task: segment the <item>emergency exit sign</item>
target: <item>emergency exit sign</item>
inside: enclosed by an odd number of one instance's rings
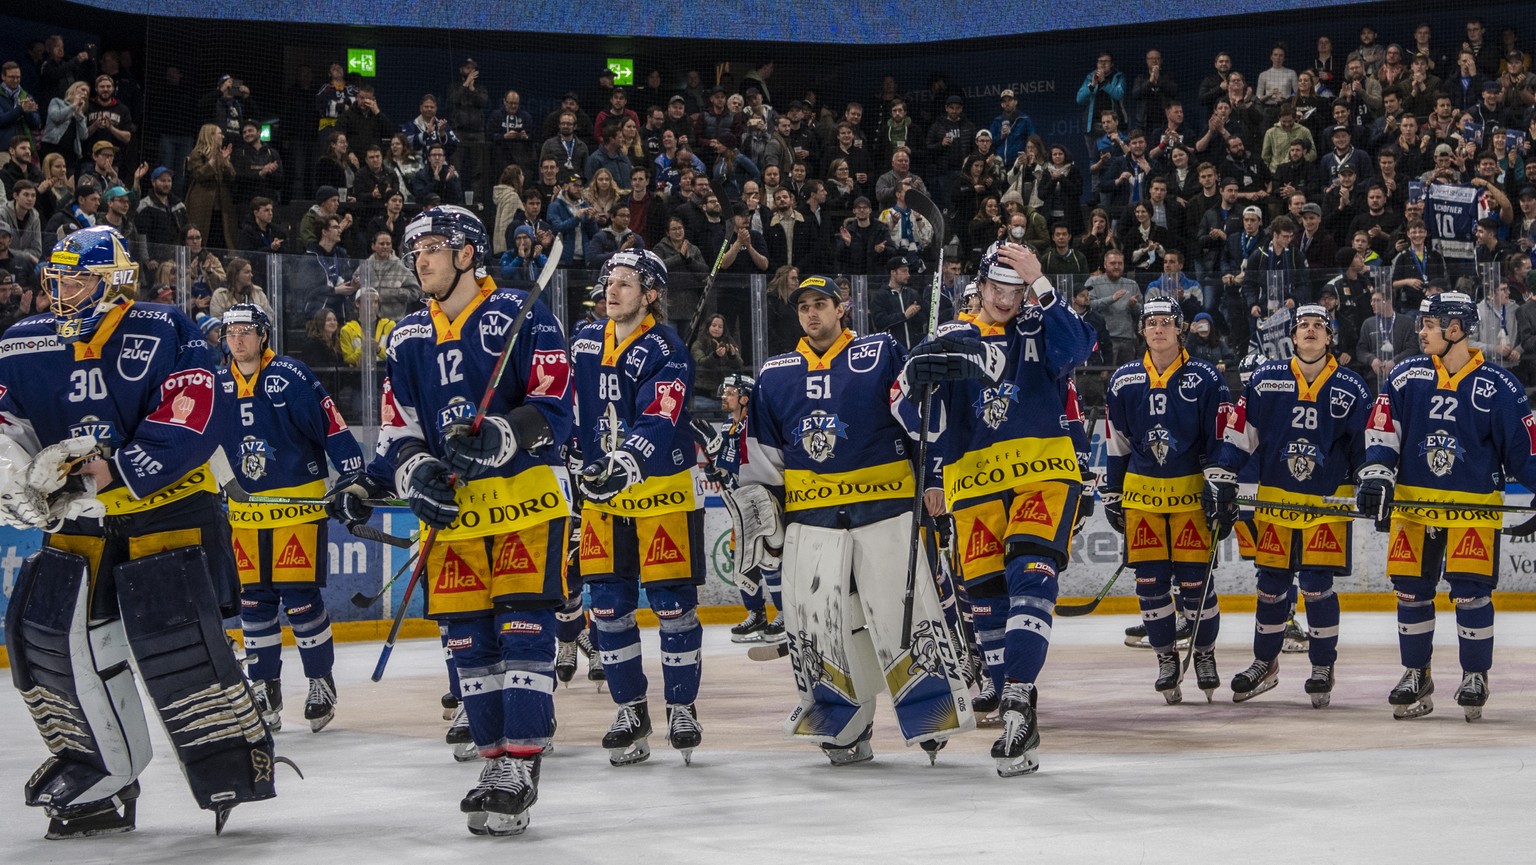
[[[364,49],[348,48],[347,53],[347,71],[363,77],[376,77],[376,52],[371,49]]]
[[[607,69],[614,74],[614,84],[620,86],[632,86],[634,77],[634,62],[632,58],[608,58],[606,62]]]

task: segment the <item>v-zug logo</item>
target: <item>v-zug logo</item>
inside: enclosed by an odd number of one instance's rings
[[[458,424],[467,424],[472,423],[476,410],[475,405],[462,397],[455,397],[447,406],[438,412],[437,421],[437,429],[441,431]]]
[[[498,311],[489,311],[481,318],[478,327],[482,348],[487,354],[494,355],[498,354],[506,338],[512,323],[512,317]]]
[[[123,380],[132,382],[142,380],[148,372],[161,341],[159,337],[140,335],[128,335],[124,339],[117,361],[117,371]]]
[[[278,375],[269,375],[265,378],[264,389],[266,395],[273,406],[282,406],[286,404],[286,399],[283,394],[289,383],[287,379]]]

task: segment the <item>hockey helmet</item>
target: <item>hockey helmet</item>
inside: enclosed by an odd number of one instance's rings
[[[1476,303],[1465,293],[1456,291],[1435,294],[1425,298],[1421,303],[1418,317],[1420,324],[1426,318],[1438,319],[1442,328],[1447,328],[1452,320],[1460,320],[1464,334],[1468,334],[1478,325],[1479,317]]]
[[[612,271],[618,267],[629,267],[635,271],[643,289],[664,290],[667,284],[668,272],[666,266],[656,254],[648,250],[637,250],[631,249],[617,252],[604,263],[600,272],[598,282],[606,290]]]
[[[473,269],[481,269],[489,248],[486,231],[482,221],[471,211],[457,205],[438,205],[424,210],[405,227],[402,243],[404,251],[403,260],[406,266],[414,272],[416,256],[421,252],[416,246],[419,239],[430,236],[440,236],[446,239],[449,247],[455,250],[461,249],[466,245],[474,247],[475,255],[469,266]]]
[[[1166,296],[1158,296],[1145,301],[1142,305],[1142,310],[1138,323],[1138,333],[1143,333],[1148,319],[1155,316],[1171,316],[1175,326],[1182,336],[1185,325],[1182,309],[1174,300]]]
[[[248,325],[256,329],[265,343],[271,332],[271,319],[267,312],[258,305],[250,303],[237,303],[228,308],[222,317],[222,323],[227,335],[230,325]]]
[[[134,298],[139,275],[139,266],[130,256],[122,236],[113,227],[102,225],[76,231],[58,242],[40,268],[43,287],[49,292],[57,337],[65,343],[89,338],[112,306],[131,302]]]
[[[980,296],[980,290],[976,281],[972,280],[966,284],[961,293],[961,298],[962,304],[967,304]]]
[[[740,395],[751,399],[755,386],[755,379],[751,376],[741,373],[731,373],[724,376],[717,390],[716,397],[724,397],[726,388],[734,388]]]
[[[1246,384],[1259,367],[1269,359],[1259,351],[1252,351],[1239,361],[1238,370],[1241,383]]]
[[[1002,244],[995,244],[980,260],[977,273],[979,279],[983,278],[993,283],[1012,286],[1024,286],[1024,280],[1022,276],[1010,266],[1001,262],[997,252]]]
[[[1295,308],[1292,313],[1291,322],[1289,332],[1293,338],[1302,317],[1315,317],[1321,319],[1325,326],[1331,339],[1335,332],[1335,325],[1327,309],[1319,304],[1305,304]]]

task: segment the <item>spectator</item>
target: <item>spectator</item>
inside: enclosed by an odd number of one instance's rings
[[[205,247],[205,235],[194,225],[188,225],[183,234],[182,244],[187,248],[187,284],[202,282],[206,284],[213,290],[226,284],[226,271],[219,257]]]
[[[403,133],[398,133],[390,139],[388,153],[384,161],[386,173],[390,180],[391,187],[400,191],[405,199],[406,203],[415,203],[411,186],[412,182],[424,166],[407,135]]]
[[[1215,365],[1224,371],[1226,362],[1231,359],[1232,353],[1225,343],[1215,332],[1213,319],[1211,315],[1202,311],[1195,314],[1191,321],[1186,347],[1190,356],[1204,360]]]
[[[364,357],[371,357],[377,364],[384,361],[390,333],[397,323],[382,312],[379,293],[371,288],[362,288],[356,294],[357,318],[349,320],[339,328],[337,335],[337,346],[341,355],[342,363],[350,367],[360,367]],[[372,320],[374,325],[372,337],[364,339],[363,321]]]
[[[31,256],[35,262],[43,258],[43,221],[37,208],[37,189],[29,180],[18,181],[11,190],[12,196],[11,200],[0,204],[0,228],[10,232],[12,249]],[[30,282],[24,278],[21,282]]]
[[[1088,273],[1088,264],[1082,253],[1071,246],[1071,231],[1068,225],[1058,222],[1051,227],[1051,245],[1040,257],[1042,271],[1047,275],[1067,275],[1086,277]],[[984,248],[978,245],[977,249]]]
[[[692,349],[696,372],[693,391],[695,395],[694,410],[717,410],[719,405],[716,395],[725,376],[748,370],[739,347],[727,332],[724,316],[717,314],[710,317],[704,327],[704,331],[695,342]]]
[[[241,129],[246,120],[255,118],[256,113],[251,103],[251,92],[248,86],[226,74],[220,77],[215,90],[208,93],[201,102],[198,113],[203,122],[214,124],[220,128],[226,139],[232,141],[240,137]]]
[[[355,294],[359,285],[357,278],[352,273],[353,264],[346,249],[341,243],[343,230],[342,219],[332,216],[326,220],[320,237],[306,248],[304,263],[307,270],[300,290],[309,293],[304,309],[311,310],[321,306],[328,308],[340,315],[344,314],[347,300]]]
[[[188,221],[199,228],[203,235],[220,248],[228,248],[236,240],[235,211],[231,187],[234,177],[234,170],[230,160],[232,144],[224,141],[222,130],[212,124],[204,124],[199,132],[196,144],[187,159],[188,186],[186,204]]]
[[[122,236],[132,258],[142,266],[147,266],[151,258],[146,242],[134,223],[130,215],[133,206],[131,192],[120,186],[114,186],[103,192],[103,205],[100,224],[112,226]]]
[[[415,199],[420,202],[425,202],[434,196],[442,204],[463,205],[465,200],[463,188],[457,168],[447,161],[447,150],[442,144],[434,143],[427,147],[427,163],[412,181],[412,188]]]
[[[828,199],[827,205],[833,219],[840,223],[844,221],[852,215],[854,201],[865,196],[864,188],[852,176],[852,171],[847,160],[839,158],[833,160],[829,167],[827,183]]]
[[[437,114],[438,102],[433,94],[425,94],[419,102],[419,115],[401,130],[405,133],[415,151],[425,153],[431,145],[442,145],[446,155],[451,157],[459,142],[458,136],[448,121]]]
[[[1418,352],[1419,345],[1415,332],[1415,325],[1412,314],[1399,314],[1387,292],[1377,288],[1371,295],[1374,314],[1363,322],[1356,354],[1368,372],[1373,392],[1379,392],[1387,373],[1401,360]]]
[[[341,348],[339,318],[333,309],[326,307],[319,307],[309,318],[305,326],[305,338],[298,353],[311,367],[338,367],[346,364]]]
[[[688,337],[687,329],[692,323],[685,318],[691,315],[698,302],[703,281],[710,272],[711,262],[706,261],[700,248],[687,240],[684,220],[674,216],[668,220],[666,234],[653,249],[668,270],[669,310],[679,333]],[[703,383],[696,383],[695,393],[703,393]]]
[[[1108,249],[1103,256],[1104,273],[1088,277],[1085,286],[1091,290],[1091,309],[1102,316],[1112,347],[1111,364],[1118,366],[1135,359],[1137,344],[1137,324],[1141,299],[1139,286],[1132,280],[1125,278],[1125,256],[1119,249]]]
[[[531,225],[524,224],[517,227],[513,232],[513,246],[500,256],[499,285],[528,289],[535,283],[547,260],[547,256],[535,240],[535,232]]]
[[[482,173],[485,156],[486,128],[485,118],[488,95],[486,89],[478,85],[480,73],[477,62],[468,57],[459,67],[459,78],[448,91],[447,103],[451,126],[459,140],[470,145],[461,156],[461,165],[465,156],[469,159],[466,169],[470,174],[472,182],[476,182]]]
[[[664,236],[667,216],[665,203],[657,196],[651,193],[650,174],[642,163],[631,170],[628,194],[621,196],[621,201],[630,207],[632,228],[642,236],[647,248],[651,248]]]
[[[1242,307],[1233,308],[1229,294],[1228,322],[1232,347],[1241,352],[1250,343],[1248,327],[1286,307],[1293,308],[1313,301],[1303,266],[1291,244],[1296,234],[1296,224],[1289,216],[1281,216],[1274,219],[1269,226],[1267,242],[1260,249],[1249,256],[1242,270]]]
[[[363,218],[371,218],[378,215],[384,209],[387,198],[397,191],[392,185],[394,178],[384,163],[382,149],[379,145],[370,145],[365,149],[362,163],[355,172],[350,189],[351,197],[356,203]]]
[[[336,119],[335,130],[346,137],[352,155],[358,159],[366,155],[369,146],[383,147],[396,128],[396,124],[380,109],[374,87],[370,84],[364,83],[357,86],[355,98]]]
[[[499,256],[509,249],[513,219],[524,209],[521,194],[524,183],[523,169],[515,164],[507,164],[492,191],[492,200],[495,217],[492,232],[492,254]]]
[[[1333,183],[1324,190],[1323,199],[1324,228],[1332,234],[1335,240],[1341,243],[1352,236],[1348,227],[1365,207],[1364,196],[1357,185],[1357,174],[1353,165],[1346,164],[1339,167],[1339,172]]]
[[[933,122],[928,130],[925,145],[925,151],[929,164],[939,177],[951,179],[962,172],[962,165],[968,151],[981,136],[975,125],[964,116],[964,98],[958,95],[951,95],[944,100],[944,115]],[[986,136],[990,146],[993,138],[989,130]]]
[[[85,145],[90,146],[103,141],[111,143],[114,147],[120,149],[128,145],[133,139],[134,126],[132,114],[126,105],[116,98],[116,84],[109,75],[99,75],[96,79],[92,98],[85,110],[87,122]]]
[[[579,173],[584,169],[588,160],[589,150],[587,144],[577,137],[577,116],[575,112],[566,111],[559,114],[556,134],[546,139],[540,148],[540,160],[553,159],[560,170]]]
[[[544,198],[536,187],[528,187],[523,190],[522,198],[523,204],[522,210],[514,214],[513,219],[508,228],[507,238],[510,247],[511,231],[524,224],[530,225],[534,230],[536,243],[546,250],[552,248],[555,232],[549,222],[543,217]]]
[[[1082,229],[1081,197],[1084,186],[1083,177],[1063,145],[1053,144],[1049,149],[1049,157],[1035,190],[1036,196],[1042,203],[1039,209],[1050,223],[1063,222],[1074,233]]]
[[[1372,276],[1359,252],[1350,247],[1335,252],[1334,260],[1340,273],[1327,282],[1324,288],[1332,290],[1339,303],[1339,318],[1349,323],[1353,333],[1358,335],[1361,324],[1373,314],[1371,296],[1376,287]],[[1352,341],[1344,344],[1353,348],[1357,344]],[[1315,262],[1314,269],[1322,269],[1315,266],[1322,262]]]
[[[585,261],[584,248],[598,229],[595,207],[583,200],[582,180],[579,173],[573,170],[564,177],[564,187],[551,203],[549,210],[549,221],[553,230],[562,237],[563,245],[561,266],[568,267],[576,261]]]
[[[84,82],[75,82],[69,86],[64,95],[50,100],[46,123],[41,139],[41,150],[44,155],[59,154],[64,158],[68,168],[73,169],[84,160],[87,149],[86,143],[90,122],[85,114],[90,95],[90,86]]]
[[[95,64],[93,57],[95,45],[88,45],[77,53],[66,57],[63,36],[51,33],[45,40],[45,55],[39,67],[39,91],[41,95],[51,97],[63,92],[71,82],[88,82],[94,74]]]
[[[1076,246],[1086,259],[1090,273],[1101,273],[1105,268],[1105,256],[1108,251],[1119,249],[1117,241],[1110,231],[1110,216],[1103,208],[1094,208],[1089,214],[1087,231],[1079,238]],[[1123,271],[1123,258],[1121,265]]]
[[[976,209],[966,228],[966,247],[970,252],[967,259],[973,264],[978,261],[984,251],[1001,237],[1004,228],[999,201],[996,195],[987,195],[976,205]]]
[[[1151,208],[1147,202],[1140,202],[1131,206],[1131,219],[1125,221],[1125,226],[1118,241],[1120,248],[1126,251],[1129,268],[1138,273],[1153,272],[1162,269],[1161,259],[1168,250],[1175,250],[1177,242],[1173,233],[1166,228],[1153,223]],[[1011,231],[1017,230],[1023,226],[1015,226]]]
[[[65,157],[57,152],[44,156],[42,163],[44,179],[38,186],[38,208],[40,217],[46,222],[53,216],[55,212],[62,209],[71,202],[76,181],[70,174]]]
[[[1511,301],[1508,284],[1502,279],[1492,283],[1485,297],[1478,305],[1479,321],[1471,336],[1471,347],[1481,350],[1486,358],[1499,366],[1514,368],[1518,367],[1522,355],[1518,339],[1518,326],[1517,305]]]
[[[1270,50],[1270,67],[1259,74],[1256,82],[1257,98],[1260,103],[1269,106],[1278,106],[1294,98],[1297,92],[1298,74],[1285,66],[1287,45],[1282,42],[1276,42]]]
[[[301,218],[298,235],[298,243],[306,249],[319,240],[324,232],[326,224],[332,217],[340,217],[342,231],[349,229],[353,221],[352,214],[340,214],[340,193],[334,186],[320,186],[316,192],[316,201]]]
[[[263,196],[275,201],[281,198],[286,185],[281,157],[275,148],[262,141],[260,124],[253,120],[245,120],[238,131],[241,142],[231,152],[230,161],[234,171],[234,199],[236,208],[244,209],[255,196]]]
[[[362,290],[372,290],[381,305],[381,314],[392,319],[399,319],[420,305],[421,292],[415,273],[405,266],[396,254],[393,236],[387,231],[381,230],[373,233],[370,244],[370,255],[356,268],[356,281]]]
[[[344,194],[351,187],[357,164],[357,157],[349,152],[349,145],[346,136],[333,127],[325,133],[323,151],[317,159],[311,171],[313,182],[320,186],[334,187]]]
[[[10,327],[30,313],[22,309],[23,291],[14,274],[8,271],[0,271],[0,336]],[[4,228],[0,226],[0,237],[7,236]]]
[[[902,256],[912,269],[920,272],[926,270],[924,262],[933,246],[944,241],[935,235],[935,227],[923,216],[907,204],[907,193],[919,184],[920,180],[914,176],[908,176],[895,185],[894,202],[880,215],[880,221],[886,228],[894,254]]]
[[[885,225],[871,220],[873,211],[869,200],[861,195],[852,202],[852,216],[844,221],[838,232],[836,255],[839,268],[849,273],[869,275],[878,273],[893,251],[889,238],[889,232]]]
[[[1162,53],[1156,49],[1151,49],[1145,54],[1146,73],[1137,76],[1132,86],[1131,97],[1134,101],[1134,115],[1127,121],[1137,128],[1146,129],[1164,115],[1166,108],[1178,98],[1178,86],[1176,81],[1164,72]]]
[[[9,226],[0,224],[0,277],[28,287],[34,284],[39,259],[13,248],[14,234]]]
[[[643,250],[645,246],[643,238],[630,228],[631,211],[629,205],[622,203],[616,203],[609,209],[609,224],[597,231],[585,248],[585,262],[590,269],[596,270],[601,268],[614,253],[630,249]]]
[[[1113,57],[1106,51],[1098,55],[1095,67],[1085,78],[1077,93],[1076,102],[1084,107],[1084,122],[1085,136],[1091,149],[1095,141],[1104,131],[1101,121],[1104,111],[1112,111],[1117,121],[1122,125],[1127,121],[1123,103],[1125,95],[1125,83],[1123,74],[1113,68]]]
[[[1300,207],[1300,221],[1302,230],[1295,241],[1299,255],[1307,267],[1320,270],[1325,269],[1336,260],[1338,247],[1330,235],[1322,229],[1322,209],[1318,204],[1308,201]],[[1347,299],[1341,293],[1341,301]]]
[[[488,126],[488,133],[496,145],[494,153],[501,164],[516,164],[525,172],[532,172],[537,164],[537,155],[534,149],[534,125],[531,116],[521,107],[521,94],[515,90],[506,90],[501,103],[491,114]]]
[[[728,197],[734,200],[740,200],[747,181],[760,181],[762,175],[758,166],[748,157],[738,151],[738,139],[733,133],[721,132],[715,140],[716,157],[712,171],[712,176],[715,183],[722,184]]]
[[[1523,304],[1531,299],[1532,288],[1526,279],[1532,268],[1532,262],[1528,254],[1522,252],[1509,255],[1505,260],[1503,271],[1503,275],[1510,288],[1511,296],[1517,304]]]
[[[816,239],[812,233],[806,230],[804,216],[797,210],[793,193],[782,187],[773,193],[771,222],[764,235],[768,245],[770,268],[776,268],[789,263],[801,269],[811,256]]]
[[[29,140],[31,136],[42,129],[43,125],[38,102],[33,96],[22,89],[20,65],[14,61],[6,61],[0,68],[0,148],[8,148],[13,139],[19,137]]]
[[[1280,107],[1277,124],[1265,132],[1260,156],[1273,173],[1287,162],[1294,162],[1292,151],[1294,145],[1301,144],[1303,161],[1309,163],[1316,159],[1316,150],[1311,133],[1306,127],[1298,123],[1294,106],[1288,104]]]
[[[99,224],[97,215],[101,200],[100,191],[92,181],[82,180],[76,185],[72,202],[57,210],[44,228],[44,245],[50,249],[54,243],[77,230]]]
[[[255,283],[252,262],[245,258],[236,256],[230,258],[225,266],[225,271],[228,278],[227,285],[214,289],[208,308],[208,313],[217,319],[222,319],[224,312],[234,305],[244,303],[254,304],[266,311],[269,317],[276,318],[274,309],[267,295],[261,286]]]
[[[1147,286],[1146,293],[1147,298],[1158,296],[1171,297],[1179,306],[1188,320],[1193,321],[1197,314],[1202,314],[1206,306],[1203,289],[1199,282],[1185,274],[1183,268],[1185,262],[1182,253],[1175,249],[1170,249],[1163,258],[1161,265],[1161,275]]]
[[[828,166],[828,177],[835,180],[831,170],[838,160],[842,160],[848,167],[850,180],[862,187],[870,183],[871,162],[862,140],[858,138],[855,124],[845,122],[837,124],[834,134],[834,139],[822,155],[821,164]]]
[[[733,290],[723,290],[718,293],[717,309],[725,317],[730,332],[740,334],[750,333],[749,299],[744,289],[742,276],[767,273],[769,266],[766,241],[761,232],[752,227],[748,214],[738,209],[733,214],[731,223],[735,233],[720,261],[720,273],[733,275]]]
[[[323,132],[336,126],[344,113],[356,100],[359,91],[356,87],[347,83],[344,64],[333,61],[328,68],[329,79],[320,89],[315,97],[315,106],[319,119],[317,127],[318,131]]]
[[[911,269],[907,260],[900,256],[889,258],[887,265],[888,282],[883,291],[871,289],[869,299],[871,326],[874,330],[888,332],[904,347],[910,348],[925,339],[927,323],[927,301],[923,294],[910,286]]]
[[[92,163],[89,168],[82,167],[80,178],[90,180],[100,189],[105,189],[126,183],[119,173],[115,165],[116,149],[110,142],[98,141],[92,148]]]
[[[238,249],[247,253],[255,271],[253,279],[263,283],[267,281],[267,255],[284,251],[282,247],[287,239],[287,232],[274,222],[274,204],[271,199],[259,196],[250,203],[250,217],[242,224]]]
[[[23,181],[30,182],[35,186],[43,181],[42,169],[32,160],[33,151],[31,142],[26,136],[17,136],[11,142],[8,149],[10,159],[4,166],[0,166],[0,202],[13,197],[17,184]]]
[[[404,195],[401,190],[391,189],[384,200],[383,209],[370,220],[366,229],[368,237],[373,237],[380,231],[390,233],[393,248],[399,249],[403,241],[404,230],[408,221],[404,214]]]
[[[628,155],[623,151],[621,131],[623,123],[622,118],[609,118],[599,129],[600,146],[589,154],[585,160],[583,172],[586,177],[594,179],[598,171],[607,171],[611,178],[630,178],[633,167]]]

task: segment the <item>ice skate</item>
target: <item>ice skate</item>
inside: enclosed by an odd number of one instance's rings
[[[765,612],[761,610],[748,611],[747,617],[741,622],[730,629],[732,643],[740,643],[757,642],[763,640],[763,632],[768,623]]]
[[[702,742],[702,728],[698,722],[695,706],[691,703],[686,705],[667,705],[668,728],[668,740],[672,747],[681,753],[686,765],[691,765],[691,757],[693,750]]]
[[[334,717],[334,709],[337,699],[333,678],[331,674],[326,674],[322,677],[309,679],[309,688],[304,710],[305,719],[310,723],[312,732],[318,733],[326,727]]]
[[[948,738],[941,738],[929,739],[919,742],[919,746],[927,755],[930,761],[930,765],[936,765],[937,754],[947,746]]]
[[[283,703],[280,679],[256,680],[251,682],[257,710],[270,732],[275,733],[281,731],[282,723],[281,712],[283,708]]]
[[[996,714],[999,706],[999,697],[996,686],[991,676],[983,671],[979,684],[979,691],[972,701],[973,712],[976,717],[978,726],[994,726],[1001,723],[1000,717]]]
[[[114,795],[106,799],[60,807],[49,807],[44,810],[51,820],[44,837],[49,840],[61,840],[126,833],[135,830],[136,812],[136,800],[140,793],[140,787],[136,779]]]
[[[1004,728],[1002,734],[991,747],[991,755],[996,761],[996,771],[1001,778],[1014,777],[1035,772],[1039,767],[1037,753],[1040,742],[1035,706],[1037,691],[1031,683],[1008,682],[1004,687],[1001,702],[1001,714]]]
[[[443,694],[440,701],[443,711],[443,720],[450,721],[453,719],[461,701],[450,691]]]
[[[860,735],[854,742],[847,745],[839,745],[828,743],[820,744],[821,748],[833,766],[844,766],[867,762],[873,760],[873,754],[870,739],[872,735],[872,723]]]
[[[529,809],[537,802],[537,785],[541,757],[537,756],[530,758],[503,756],[495,759],[487,766],[495,770],[486,791],[478,800],[483,818],[483,833],[475,832],[475,814],[470,814],[470,831],[475,834],[487,834],[500,837],[523,834],[530,822]]]
[[[578,635],[577,644],[578,649],[587,658],[587,680],[599,683],[599,692],[603,689],[602,683],[606,681],[606,675],[602,665],[600,656],[593,644],[589,632],[585,631]]]
[[[1132,648],[1151,648],[1146,636],[1146,628],[1144,623],[1138,623],[1125,629],[1125,645]],[[1175,648],[1181,650],[1187,648],[1192,631],[1192,624],[1180,615],[1176,631]]]
[[[1433,711],[1433,703],[1431,696],[1435,690],[1429,667],[1424,668],[1407,668],[1397,684],[1389,694],[1389,704],[1393,706],[1393,717],[1400,720],[1425,716]]]
[[[1319,665],[1313,664],[1311,675],[1304,683],[1304,691],[1310,695],[1313,707],[1318,709],[1325,708],[1330,704],[1334,678],[1332,665]]]
[[[647,740],[652,731],[646,700],[642,699],[620,706],[612,726],[602,739],[602,747],[608,750],[611,766],[623,766],[643,762],[650,757],[650,748]]]
[[[763,627],[761,634],[762,641],[766,643],[777,643],[786,640],[785,629],[782,613],[779,613]]]
[[[555,671],[557,678],[560,682],[568,684],[573,678],[577,668],[577,658],[578,650],[576,641],[562,641],[557,643],[557,648],[555,660]]]
[[[479,758],[479,751],[472,739],[465,709],[462,703],[456,710],[450,727],[445,737],[446,743],[453,746],[453,757],[458,762],[469,762]]]
[[[1298,625],[1293,615],[1286,623],[1282,648],[1283,653],[1302,653],[1308,651],[1309,641],[1309,633]]]
[[[1158,676],[1153,687],[1164,696],[1167,703],[1171,705],[1180,703],[1182,699],[1182,694],[1179,682],[1180,672],[1180,665],[1179,656],[1174,652],[1157,653],[1156,659],[1158,664]]]
[[[1456,702],[1464,709],[1466,722],[1478,721],[1482,716],[1482,710],[1489,696],[1487,672],[1464,672],[1462,682],[1455,696]]]
[[[1278,683],[1278,661],[1264,661],[1256,659],[1249,668],[1238,674],[1231,681],[1234,702],[1245,702],[1276,687]]]
[[[1220,680],[1213,649],[1195,650],[1193,658],[1193,664],[1196,675],[1197,687],[1206,694],[1208,703],[1213,701],[1214,692],[1220,687]]]
[[[499,791],[505,794],[513,770],[511,758],[504,756],[486,761],[476,785],[467,792],[460,804],[461,812],[467,814],[467,830],[474,835],[491,835],[490,823],[492,815],[487,806],[491,796]]]

